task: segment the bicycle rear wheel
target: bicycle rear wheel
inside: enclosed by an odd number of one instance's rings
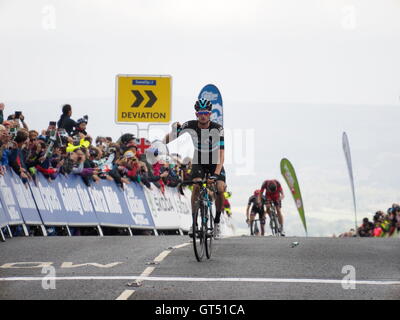
[[[206,237],[205,246],[206,256],[209,260],[211,258],[213,241],[214,235],[214,219],[211,208],[206,206],[205,211],[206,209],[205,215],[205,219]]]
[[[204,206],[201,204],[198,209],[194,215],[193,220],[193,247],[196,259],[200,262],[203,259],[205,251],[205,245],[206,233],[205,226],[202,220],[203,220],[204,214]]]

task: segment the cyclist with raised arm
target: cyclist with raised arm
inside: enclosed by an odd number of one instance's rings
[[[261,190],[256,190],[253,195],[249,198],[248,203],[248,205],[246,211],[246,222],[251,228],[251,233],[252,237],[254,235],[254,231],[252,227],[255,219],[256,215],[259,214],[259,218],[261,229],[261,235],[264,236],[265,232],[265,210],[266,200],[265,196],[262,195]]]
[[[214,236],[217,240],[220,236],[220,217],[223,210],[225,183],[226,179],[224,167],[224,138],[223,127],[217,123],[210,121],[212,106],[211,102],[207,100],[201,99],[195,102],[195,112],[197,120],[188,121],[182,124],[175,122],[172,126],[172,131],[165,136],[164,141],[167,144],[175,139],[185,133],[190,133],[195,150],[192,163],[191,176],[191,180],[195,182],[200,181],[205,178],[206,174],[210,174],[209,183],[216,182],[216,187],[217,191],[216,198],[216,213],[214,221],[215,227]],[[200,186],[195,184],[193,187],[191,202],[193,215],[198,209],[197,201],[199,194]],[[193,232],[192,227],[188,234],[191,236]]]
[[[276,209],[280,226],[280,233],[282,236],[286,236],[285,235],[283,227],[283,217],[281,209],[281,202],[284,198],[284,195],[283,190],[279,181],[275,180],[265,180],[262,185],[261,190],[261,194],[265,193],[265,197],[267,201],[267,212],[269,212],[269,210],[271,203],[273,203]]]

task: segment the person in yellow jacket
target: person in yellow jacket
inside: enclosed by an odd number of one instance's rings
[[[66,152],[73,152],[78,149],[83,147],[87,149],[88,148],[90,147],[91,143],[88,138],[83,136],[84,135],[80,135],[80,138],[79,145],[75,145],[73,142],[72,138],[69,138],[68,141],[69,141],[66,149]]]
[[[230,192],[226,192],[225,190],[224,195],[224,210],[228,216],[229,217],[233,216],[232,215],[231,206],[229,201],[227,200],[231,197],[232,193]]]

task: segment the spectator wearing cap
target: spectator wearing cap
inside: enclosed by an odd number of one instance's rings
[[[76,136],[82,134],[85,136],[87,136],[86,128],[88,123],[88,116],[84,116],[84,117],[77,120],[76,123],[77,125],[75,129],[72,134],[72,136]]]
[[[67,133],[67,134],[71,136],[73,132],[75,127],[77,127],[77,125],[75,121],[71,119],[72,113],[72,109],[71,105],[67,104],[62,107],[62,114],[58,122],[57,123],[58,128],[64,128]]]

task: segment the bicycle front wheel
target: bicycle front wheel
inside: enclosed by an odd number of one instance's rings
[[[206,231],[205,227],[203,223],[204,211],[204,207],[202,203],[194,215],[193,220],[193,247],[196,259],[200,262],[203,259],[205,251]]]
[[[274,236],[278,236],[280,235],[279,224],[277,216],[275,212],[272,212],[271,217],[270,225],[272,232],[272,233]]]
[[[206,210],[205,218],[206,238],[205,245],[206,255],[209,260],[211,258],[213,241],[214,235],[214,219],[211,208],[206,206],[205,210]]]

